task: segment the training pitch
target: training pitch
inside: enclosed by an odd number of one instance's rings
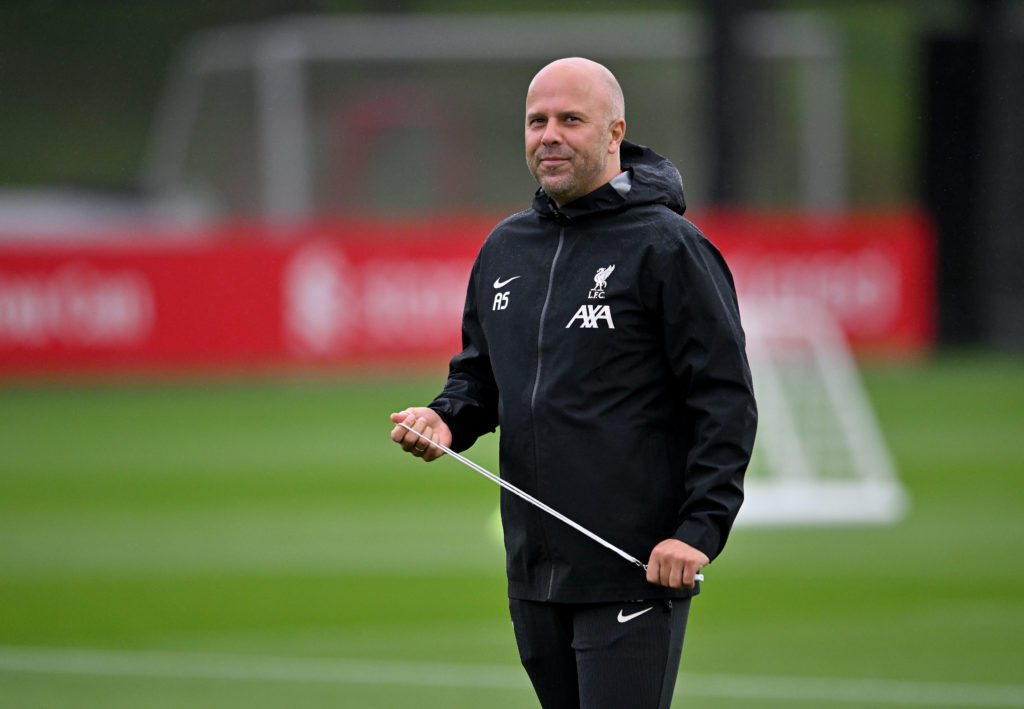
[[[450,459],[426,465],[402,453],[389,441],[389,412],[432,398],[438,378],[350,377],[0,383],[0,707],[233,707],[467,708],[511,709],[537,706],[516,656],[504,593],[503,557],[491,523],[499,488]],[[723,557],[707,568],[703,592],[693,605],[674,706],[719,709],[818,707],[1024,707],[1024,361],[1008,356],[946,354],[921,363],[870,366],[864,379],[912,502],[907,518],[893,526],[737,529]],[[468,451],[475,462],[497,472],[495,436]]]

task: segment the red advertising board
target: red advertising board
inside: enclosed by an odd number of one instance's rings
[[[461,308],[473,257],[495,220],[459,217],[444,219],[397,221],[333,221],[308,224],[285,231],[240,222],[170,235],[161,230],[140,229],[60,241],[0,241],[0,374],[57,372],[356,365],[445,360],[458,349]],[[858,351],[914,354],[932,342],[935,300],[931,235],[926,221],[914,213],[817,219],[740,214],[707,215],[694,220],[722,250],[733,269],[741,300],[779,295],[808,295],[825,303]]]
[[[855,350],[860,353],[914,354],[922,351],[933,343],[936,314],[934,239],[929,222],[918,212],[825,216],[774,216],[743,214],[709,215],[697,223],[722,250],[732,270],[742,304],[746,300],[785,297],[805,297],[821,302],[838,323]]]

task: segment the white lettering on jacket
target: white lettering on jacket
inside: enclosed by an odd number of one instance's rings
[[[565,328],[570,328],[578,320],[582,321],[580,327],[593,329],[599,327],[598,321],[602,320],[606,322],[609,329],[614,329],[614,325],[609,305],[593,305],[585,304],[580,306],[574,315],[567,324]]]

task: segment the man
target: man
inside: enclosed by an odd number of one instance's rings
[[[694,576],[721,552],[742,500],[742,480],[753,444],[756,411],[732,278],[719,253],[682,214],[685,208],[680,177],[673,165],[648,149],[625,142],[624,100],[616,78],[603,66],[581,58],[568,58],[546,65],[528,86],[524,145],[529,169],[540,185],[530,208],[499,223],[480,250],[470,278],[463,320],[463,351],[452,359],[445,389],[428,407],[413,407],[390,417],[459,452],[500,425],[500,467],[504,478],[613,544],[649,561],[646,574],[570,527],[503,491],[501,499],[511,614],[522,660],[544,709],[670,707],[691,597],[699,591]],[[390,437],[413,455],[431,462],[442,452],[397,424]]]

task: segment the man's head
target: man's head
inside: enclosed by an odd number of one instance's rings
[[[526,158],[530,171],[549,197],[561,206],[587,194],[614,178],[620,170],[619,148],[625,132],[624,101],[621,89],[613,74],[601,64],[582,58],[566,58],[547,64],[533,79],[527,92],[525,136]]]

